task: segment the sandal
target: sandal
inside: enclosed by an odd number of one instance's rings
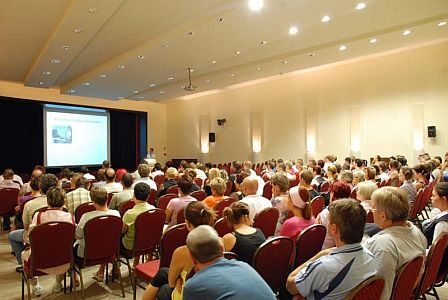
[[[99,275],[101,274],[97,272],[95,272],[92,277],[94,279],[98,282],[103,282],[104,280],[104,274]]]

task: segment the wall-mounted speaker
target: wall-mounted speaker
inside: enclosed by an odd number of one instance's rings
[[[209,134],[209,141],[210,143],[214,143],[215,141],[215,133],[211,132]]]
[[[428,137],[432,138],[436,137],[436,126],[428,126]]]

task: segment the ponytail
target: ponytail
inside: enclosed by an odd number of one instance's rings
[[[312,210],[311,205],[309,201],[307,201],[303,209],[302,210],[302,215],[305,220],[311,220],[312,216]]]

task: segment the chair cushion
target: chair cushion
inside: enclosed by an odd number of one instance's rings
[[[135,275],[144,281],[149,283],[154,277],[157,273],[159,269],[160,265],[160,260],[153,260],[151,261],[137,265],[135,269]]]

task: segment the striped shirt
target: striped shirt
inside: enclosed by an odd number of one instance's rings
[[[73,215],[74,215],[76,208],[80,205],[87,202],[91,202],[89,191],[83,188],[79,188],[66,194],[66,207],[69,212]]]

